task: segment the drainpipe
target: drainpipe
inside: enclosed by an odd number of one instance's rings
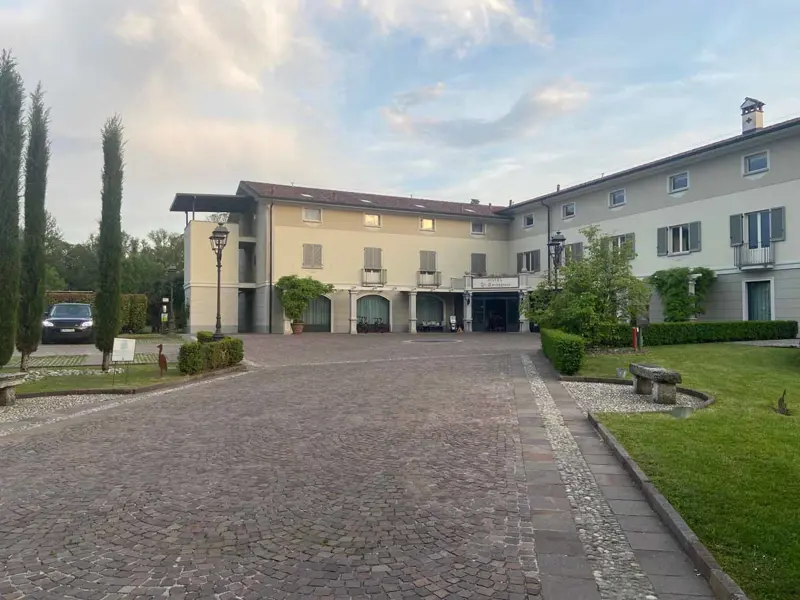
[[[549,243],[551,236],[551,206],[545,203],[543,199],[540,200],[541,204],[547,208],[547,243]],[[552,284],[551,283],[552,258],[550,255],[549,246],[546,246],[547,250],[548,262],[548,285]]]
[[[269,254],[270,258],[269,271],[269,308],[268,331],[271,335],[273,332],[273,296],[274,292],[273,285],[274,259],[274,235],[273,212],[274,201],[271,201],[269,208]]]

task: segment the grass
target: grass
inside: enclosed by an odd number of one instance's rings
[[[616,367],[626,367],[631,361],[652,363],[680,371],[685,386],[713,393],[718,401],[712,407],[681,421],[665,415],[631,415],[605,414],[598,417],[624,445],[723,566],[753,600],[786,600],[800,598],[800,350],[789,348],[765,348],[735,344],[702,344],[649,348],[646,358],[627,355],[587,356],[580,375],[614,376]],[[788,405],[794,416],[780,416],[771,409],[785,388]]]
[[[115,376],[107,375],[83,375],[50,377],[20,385],[16,389],[18,393],[34,393],[94,389],[111,389],[113,384],[113,388],[136,388],[163,382],[177,382],[184,378],[177,369],[177,364],[169,365],[169,370],[160,378],[157,365],[134,365],[129,368],[127,379],[124,373]]]
[[[172,334],[150,333],[141,333],[137,334],[120,334],[119,337],[127,339],[134,339],[149,343],[169,343],[173,344],[185,341],[182,334]]]

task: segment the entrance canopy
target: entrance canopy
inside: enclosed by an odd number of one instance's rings
[[[197,212],[216,213],[242,213],[249,212],[253,206],[254,200],[253,196],[243,195],[199,194],[178,193],[175,197],[170,208],[170,212],[178,212],[193,213]]]

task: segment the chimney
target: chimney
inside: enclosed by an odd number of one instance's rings
[[[556,192],[559,192],[561,187],[560,184],[557,184]]]
[[[511,198],[509,201],[509,206],[510,208],[513,204],[513,200]]]
[[[754,98],[746,97],[741,105],[742,125],[742,134],[748,134],[763,128],[763,111],[764,103]]]

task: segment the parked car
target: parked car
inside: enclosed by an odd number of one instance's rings
[[[52,305],[45,314],[43,320],[42,339],[43,343],[72,342],[91,343],[94,339],[94,333],[92,307],[88,304],[66,303]]]

